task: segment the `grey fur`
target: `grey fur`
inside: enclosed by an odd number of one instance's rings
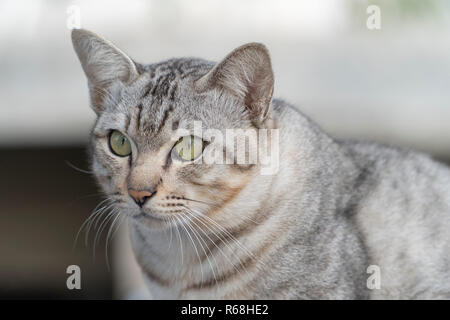
[[[138,74],[131,82],[110,81],[102,87],[104,94],[100,105],[93,106],[99,115],[92,133],[92,166],[103,192],[115,200],[117,208],[129,216],[131,233],[134,250],[155,298],[185,298],[368,299],[450,298],[450,169],[422,154],[369,143],[334,140],[294,107],[278,99],[271,100],[269,116],[254,117],[254,113],[262,114],[273,80],[268,55],[262,45],[252,44],[242,50],[238,61],[261,61],[265,63],[243,63],[243,75],[235,79],[236,70],[226,58],[219,66],[226,65],[219,81],[210,79],[222,70],[213,68],[215,64],[199,59],[182,58],[149,65],[134,64]],[[205,164],[174,169],[161,158],[173,136],[174,129],[188,125],[193,120],[201,120],[204,127],[222,130],[229,128],[278,128],[280,132],[280,169],[276,175],[260,175],[255,168],[233,168],[223,165],[209,166]],[[168,195],[201,191],[212,201],[233,188],[228,184],[239,177],[248,182],[229,200],[217,200],[221,208],[211,217],[239,240],[220,241],[228,236],[224,229],[206,230],[197,219],[198,233],[174,224],[166,225],[144,216],[126,193],[126,188],[132,184],[153,189],[164,188]],[[115,128],[129,135],[133,141],[133,153],[129,161],[113,156],[107,148],[107,133]],[[76,39],[90,42],[94,34],[75,30],[74,45],[89,79],[90,75],[85,61],[95,46],[79,46]],[[236,83],[244,79],[251,82],[262,72],[268,73],[259,80],[266,88],[260,101],[256,90],[251,93],[257,107],[251,110],[243,97],[250,95],[251,85]],[[381,271],[381,289],[368,290],[366,283],[369,276],[366,271],[369,265],[378,265]],[[208,260],[198,264],[200,245],[211,245]],[[190,182],[205,183],[207,177],[209,186],[206,190]],[[197,205],[197,210],[214,211],[212,207]],[[161,202],[174,204],[173,200],[160,198]],[[114,56],[104,59],[116,59],[119,51],[114,51]],[[119,55],[119,61],[130,61]],[[170,212],[159,208],[165,215]]]

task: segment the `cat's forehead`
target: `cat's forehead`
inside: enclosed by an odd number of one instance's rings
[[[120,86],[116,88],[115,101],[111,98],[108,102],[109,106],[105,116],[109,120],[105,122],[120,122],[124,131],[132,135],[137,139],[150,140],[157,144],[163,143],[168,137],[168,132],[179,127],[192,127],[195,121],[200,122],[203,128],[223,129],[242,126],[242,115],[236,107],[231,98],[212,92],[205,94],[198,94],[194,89],[194,82],[209,71],[215,64],[199,59],[173,59],[161,63],[148,65],[140,67],[141,76],[128,86]]]

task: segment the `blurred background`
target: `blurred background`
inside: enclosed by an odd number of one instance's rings
[[[70,42],[70,28],[80,26],[102,35],[116,44],[138,62],[149,63],[177,56],[197,56],[216,61],[241,44],[254,41],[263,42],[270,49],[276,80],[275,95],[293,103],[330,133],[341,138],[368,139],[416,149],[429,153],[439,160],[450,163],[450,2],[443,0],[346,0],[301,1],[297,0],[180,0],[150,1],[131,0],[63,1],[37,0],[0,0],[0,298],[16,298],[97,299],[146,297],[137,268],[130,252],[125,227],[121,228],[110,245],[110,270],[105,259],[105,231],[93,255],[93,231],[86,247],[82,240],[72,249],[77,231],[101,199],[90,175],[73,168],[87,169],[86,144],[95,114],[89,109],[86,81]],[[81,290],[68,290],[66,268],[73,263],[81,268]],[[370,5],[378,5],[380,21],[376,19]]]

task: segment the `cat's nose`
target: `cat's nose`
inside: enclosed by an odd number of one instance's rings
[[[153,196],[155,192],[151,192],[146,190],[137,190],[130,188],[129,187],[128,192],[129,194],[137,204],[141,207],[145,204],[145,202]]]

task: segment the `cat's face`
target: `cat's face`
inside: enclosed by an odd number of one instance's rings
[[[91,136],[93,167],[96,176],[105,193],[117,202],[117,206],[130,215],[153,225],[158,224],[158,219],[181,214],[187,210],[211,214],[215,208],[220,208],[243,188],[252,172],[253,166],[206,163],[202,159],[203,153],[224,147],[206,137],[199,141],[193,158],[190,153],[184,160],[177,154],[177,146],[185,142],[179,138],[194,136],[198,139],[194,131],[194,121],[199,121],[204,129],[217,129],[223,131],[230,128],[253,128],[252,123],[243,116],[245,109],[238,110],[238,105],[234,99],[211,91],[203,94],[196,93],[193,89],[194,77],[180,78],[172,68],[173,63],[190,63],[177,60],[176,62],[164,64],[164,72],[160,70],[161,66],[145,73],[133,84],[127,87],[120,85],[110,91],[111,96],[104,101],[106,107],[100,114]],[[167,94],[158,99],[147,90],[156,87],[167,79],[173,79],[167,85]],[[133,191],[144,191],[149,193],[133,193]]]
[[[160,228],[169,223],[187,219],[199,225],[203,220],[194,220],[199,216],[212,218],[240,193],[254,174],[259,174],[254,164],[236,162],[235,144],[229,145],[211,135],[200,134],[212,129],[226,136],[226,130],[234,129],[255,130],[265,125],[271,98],[273,82],[269,59],[264,47],[254,44],[236,50],[217,66],[199,59],[174,59],[158,64],[143,66],[137,65],[113,45],[89,32],[78,30],[73,33],[74,45],[88,78],[92,105],[98,116],[91,135],[92,167],[98,182],[105,194],[120,211],[151,228]],[[237,130],[235,140],[245,139],[245,132]]]

